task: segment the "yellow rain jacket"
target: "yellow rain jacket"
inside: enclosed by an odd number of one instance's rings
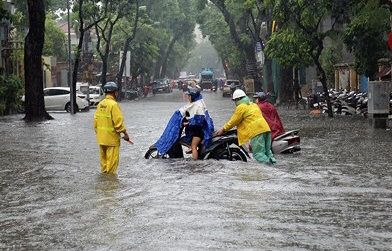
[[[225,131],[229,130],[235,126],[237,127],[237,133],[238,137],[239,145],[243,145],[254,137],[262,133],[270,132],[270,128],[268,124],[264,118],[257,104],[250,102],[248,96],[238,101],[235,111],[231,118],[223,127]]]
[[[120,146],[120,141],[121,137],[120,133],[126,131],[126,126],[125,128],[123,116],[121,112],[119,104],[115,100],[115,99],[111,94],[107,94],[104,100],[102,100],[98,105],[94,117],[94,129],[97,135],[97,142],[99,145],[112,146]]]

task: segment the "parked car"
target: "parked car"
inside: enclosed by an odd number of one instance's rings
[[[48,111],[64,111],[71,112],[70,95],[70,87],[48,87],[43,90],[44,94],[45,109]],[[80,91],[76,91],[76,110],[89,110],[89,104],[87,100],[87,96]],[[22,102],[26,101],[25,100],[25,96],[22,97]]]
[[[231,97],[234,91],[237,89],[241,88],[241,85],[239,80],[235,80],[230,79],[226,80],[224,86],[223,84],[222,95],[224,97],[228,96]]]
[[[89,86],[89,91],[88,95],[89,103],[90,106],[97,106],[99,102],[103,100],[105,98],[105,94],[103,90],[100,86]],[[82,92],[86,95],[87,95],[87,91],[83,89],[81,89],[81,93]]]
[[[102,101],[105,97],[105,94],[103,90],[100,86],[90,86],[89,95],[89,102],[90,106],[97,106],[101,100]]]
[[[155,93],[159,92],[164,93],[168,93],[172,92],[172,89],[171,84],[168,79],[157,79],[159,80],[154,80],[153,88],[153,92]]]
[[[70,97],[70,88],[68,87],[50,87],[44,89],[44,94],[45,106],[46,110],[64,110],[68,112],[72,111],[71,110]],[[76,106],[77,104],[76,110],[85,110],[89,109],[89,104],[87,100],[87,96],[81,92],[80,91],[76,91]]]

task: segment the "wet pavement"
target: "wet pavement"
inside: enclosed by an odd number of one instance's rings
[[[162,94],[135,101],[125,101],[120,104],[133,145],[122,142],[118,175],[100,175],[98,150],[93,129],[93,110],[72,115],[65,113],[51,113],[55,120],[32,124],[24,123],[22,115],[0,117],[0,164],[0,250],[392,250],[392,130],[372,129],[366,119],[359,117],[339,117],[329,118],[321,115],[310,115],[308,110],[288,110],[281,106],[278,110],[286,130],[300,128],[302,151],[297,154],[276,156],[278,161],[274,166],[261,165],[251,160],[247,162],[176,160],[145,160],[144,153],[160,136],[173,112],[184,104],[180,90],[169,94]],[[235,105],[219,93],[204,92],[203,94],[216,128],[220,128],[230,117]]]

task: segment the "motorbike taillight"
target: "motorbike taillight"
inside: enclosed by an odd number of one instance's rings
[[[299,144],[300,142],[300,137],[298,136],[293,136],[295,137],[287,138],[286,141],[290,144],[288,145],[295,144]]]

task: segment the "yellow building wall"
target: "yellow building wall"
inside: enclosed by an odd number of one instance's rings
[[[359,76],[356,72],[351,66],[352,65],[344,64],[337,64],[339,65],[335,65],[335,89],[341,89],[341,88],[345,89],[349,91],[356,90],[360,90],[360,85]]]
[[[52,80],[51,72],[52,66],[52,57],[43,57],[44,61],[43,72],[43,76],[44,88],[49,87],[53,87]]]

